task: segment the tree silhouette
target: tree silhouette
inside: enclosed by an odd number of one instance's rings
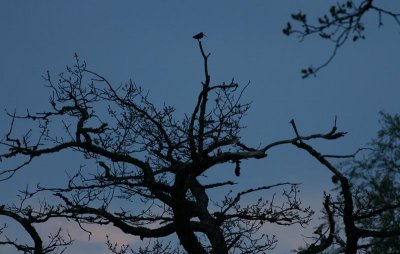
[[[299,251],[299,253],[318,253],[338,245],[347,254],[356,253],[360,246],[360,239],[368,237],[389,237],[400,232],[386,229],[370,230],[360,226],[359,221],[382,211],[378,209],[360,215],[349,179],[327,159],[347,157],[322,154],[305,142],[317,139],[330,141],[340,138],[346,134],[337,130],[336,123],[327,133],[307,135],[301,135],[294,120],[290,122],[293,128],[294,137],[255,147],[245,143],[240,135],[242,129],[241,120],[251,105],[241,100],[243,89],[233,80],[228,83],[213,84],[208,67],[210,54],[205,52],[200,38],[196,38],[203,62],[204,79],[192,111],[181,120],[176,119],[174,107],[167,106],[157,109],[143,89],[132,82],[115,87],[103,76],[91,70],[75,55],[75,64],[59,75],[56,83],[49,73],[44,77],[51,91],[50,103],[51,109],[43,112],[20,115],[10,112],[11,121],[10,128],[1,141],[1,158],[7,167],[0,172],[3,181],[11,180],[14,174],[46,155],[52,155],[68,151],[84,155],[85,165],[67,179],[64,187],[50,187],[39,185],[33,190],[22,190],[20,204],[1,204],[0,214],[20,224],[32,240],[33,244],[25,244],[7,234],[0,244],[13,246],[22,253],[62,253],[75,239],[60,229],[46,238],[37,231],[37,225],[61,218],[76,222],[85,231],[85,224],[112,225],[126,234],[152,240],[149,244],[136,249],[126,245],[120,246],[109,238],[106,244],[112,253],[263,253],[274,248],[278,239],[261,231],[265,223],[289,226],[296,224],[304,226],[308,224],[313,213],[310,207],[304,207],[298,196],[298,183],[285,182],[239,190],[237,185],[220,200],[213,200],[210,191],[227,189],[237,184],[229,178],[240,175],[242,161],[266,158],[269,150],[279,145],[292,145],[307,152],[330,171],[341,192],[336,202],[327,194],[323,202],[327,221],[316,232],[317,237],[314,243]],[[211,170],[220,170],[222,164],[232,169],[224,181],[216,181],[206,177]],[[21,121],[34,122],[38,128],[16,135],[14,124]],[[338,232],[338,217],[343,219],[346,239],[342,240]],[[180,246],[164,240],[167,236],[177,236]],[[41,194],[48,195],[46,201],[34,202],[34,198]],[[252,203],[243,199],[256,194],[261,197]],[[281,191],[281,199],[275,194]],[[0,234],[6,234],[3,226]]]
[[[400,231],[398,224],[398,216],[400,205],[398,194],[398,177],[397,173],[398,157],[398,129],[400,125],[397,115],[383,114],[382,129],[371,145],[371,152],[361,159],[352,159],[336,166],[326,160],[327,157],[322,155],[307,144],[300,143],[296,146],[305,150],[333,173],[332,181],[337,185],[336,189],[339,193],[335,201],[332,197],[326,193],[324,205],[326,222],[320,226],[316,232],[315,242],[298,252],[305,253],[398,253],[398,242]],[[334,48],[329,58],[322,64],[315,67],[311,66],[301,70],[302,77],[306,78],[324,68],[332,61],[341,47],[350,40],[355,42],[366,38],[365,32],[367,28],[366,21],[368,15],[376,18],[378,27],[383,26],[389,20],[400,26],[400,12],[385,4],[372,0],[363,0],[361,1],[339,1],[331,6],[326,14],[320,16],[316,22],[310,22],[309,15],[301,11],[292,14],[291,18],[297,25],[288,22],[282,33],[286,35],[298,35],[301,42],[307,37],[315,35],[323,40],[327,40],[333,43]],[[332,156],[338,158],[355,157],[356,153],[349,156]]]
[[[369,151],[363,158],[355,160],[346,161],[341,167],[343,172],[348,175],[352,186],[354,198],[354,205],[357,209],[355,219],[362,228],[369,228],[373,230],[374,237],[369,237],[360,248],[364,249],[367,253],[399,253],[400,249],[398,242],[399,240],[400,228],[399,223],[400,219],[399,215],[400,207],[399,165],[400,155],[399,151],[400,147],[400,117],[398,114],[392,115],[385,113],[381,113],[382,121],[381,120],[382,127],[378,134],[377,138],[372,140]]]
[[[399,218],[400,209],[398,168],[399,156],[399,132],[400,120],[398,115],[392,116],[387,114],[383,114],[382,130],[378,132],[378,139],[374,140],[370,148],[365,150],[370,151],[365,158],[348,160],[335,167],[327,158],[343,158],[354,157],[360,151],[365,149],[360,149],[352,155],[340,156],[323,155],[307,144],[299,140],[295,145],[307,152],[333,173],[332,181],[336,184],[339,192],[336,200],[332,200],[331,195],[325,194],[324,206],[325,210],[325,223],[321,224],[315,232],[315,242],[304,249],[300,249],[299,253],[303,254],[312,253],[344,253],[348,254],[365,253],[398,253],[398,239],[400,235]]]
[[[175,120],[173,107],[165,106],[159,110],[149,101],[147,93],[131,81],[117,88],[113,87],[106,78],[91,70],[75,56],[76,62],[73,67],[67,67],[67,72],[59,75],[56,84],[48,72],[45,78],[52,93],[50,100],[51,110],[34,114],[28,111],[26,115],[9,114],[12,120],[10,130],[1,141],[2,149],[1,159],[21,162],[14,167],[5,169],[1,172],[3,181],[10,179],[15,173],[41,157],[69,150],[83,154],[86,160],[95,162],[90,169],[83,167],[68,179],[66,187],[52,188],[40,185],[34,190],[24,190],[21,204],[4,204],[0,210],[0,215],[7,216],[23,226],[34,242],[33,246],[22,244],[10,238],[0,244],[8,244],[25,253],[51,253],[62,252],[66,246],[72,243],[73,237],[63,237],[61,230],[50,236],[50,241],[46,243],[36,230],[35,225],[57,218],[66,218],[81,224],[111,224],[127,234],[152,239],[157,239],[176,234],[184,250],[190,253],[262,253],[275,247],[276,238],[258,232],[264,223],[272,223],[280,225],[307,224],[313,212],[309,207],[303,207],[298,197],[297,183],[285,182],[228,193],[222,200],[212,202],[207,191],[236,184],[228,178],[225,182],[203,182],[201,178],[218,165],[233,165],[235,174],[239,177],[242,160],[266,158],[268,150],[276,146],[309,139],[333,139],[343,135],[333,130],[328,133],[282,140],[257,148],[243,143],[240,134],[240,121],[249,108],[249,104],[241,102],[242,91],[235,81],[213,85],[208,69],[209,54],[205,53],[201,40],[197,40],[204,64],[204,81],[192,112],[181,121]],[[36,134],[30,131],[20,136],[14,133],[15,121],[32,121],[37,124]],[[58,200],[54,203],[42,202],[35,206],[24,204],[40,193],[50,193]],[[160,250],[178,253],[183,249],[157,241],[140,251]],[[277,201],[272,194],[268,199],[263,191],[283,189],[283,201]],[[241,204],[243,198],[258,192],[261,197],[254,204]],[[109,241],[108,246],[115,253],[125,253],[129,248],[119,249]],[[64,134],[59,134],[60,130],[51,129],[59,122],[64,128]]]

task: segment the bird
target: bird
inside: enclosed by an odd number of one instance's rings
[[[199,33],[193,36],[194,39],[199,40],[203,38],[204,37],[208,37],[202,32]]]

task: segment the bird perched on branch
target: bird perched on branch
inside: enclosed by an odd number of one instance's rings
[[[199,40],[205,37],[208,37],[202,32],[199,33],[193,36],[194,39]]]

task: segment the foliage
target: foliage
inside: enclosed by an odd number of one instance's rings
[[[383,26],[383,17],[387,16],[391,18],[400,26],[400,11],[394,12],[384,7],[380,7],[384,5],[378,1],[370,0],[352,1],[354,0],[348,0],[344,1],[339,1],[335,4],[331,5],[327,13],[317,18],[317,23],[309,22],[308,15],[300,11],[291,15],[292,20],[300,26],[300,28],[295,28],[290,21],[282,31],[286,36],[297,34],[301,41],[310,36],[317,35],[320,39],[329,41],[333,43],[334,48],[329,58],[322,64],[317,67],[310,66],[301,70],[302,76],[304,78],[314,75],[321,69],[327,66],[334,58],[339,48],[343,46],[349,39],[355,42],[361,39],[365,39],[365,28],[366,30],[365,20],[367,15],[372,13],[377,14],[378,24],[379,27]]]
[[[400,115],[382,114],[382,128],[378,133],[378,138],[373,141],[369,149],[360,149],[354,154],[347,156],[332,156],[336,158],[342,158],[355,157],[358,152],[368,150],[369,152],[361,159],[354,159],[345,161],[336,167],[327,160],[330,156],[325,156],[314,150],[311,146],[299,142],[297,146],[305,150],[331,171],[333,175],[332,180],[337,186],[336,191],[338,195],[336,200],[332,200],[331,195],[325,194],[325,222],[319,226],[315,232],[314,243],[310,244],[304,249],[299,250],[300,254],[321,253],[344,253],[348,254],[363,253],[399,253],[398,243],[400,232],[399,222],[400,202],[399,190],[400,184],[399,172],[400,166]]]
[[[378,133],[377,138],[372,141],[371,146],[371,151],[362,159],[347,162],[344,166],[349,175],[355,190],[356,200],[356,204],[362,212],[374,210],[380,210],[375,216],[363,219],[360,223],[374,229],[382,228],[388,231],[400,231],[400,216],[399,212],[400,200],[400,117],[398,114],[392,115],[386,113],[382,113],[382,128]],[[399,235],[387,238],[372,238],[366,244],[368,253],[400,253],[400,248],[398,243],[400,239]]]

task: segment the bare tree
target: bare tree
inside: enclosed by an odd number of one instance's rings
[[[67,72],[59,75],[56,83],[49,73],[44,77],[52,93],[50,98],[51,110],[33,114],[29,112],[23,115],[10,113],[11,120],[10,130],[1,141],[2,151],[0,159],[20,162],[15,166],[1,171],[2,181],[9,180],[17,172],[43,156],[69,151],[83,154],[88,163],[68,178],[65,187],[51,187],[38,185],[35,190],[24,190],[20,204],[3,204],[0,209],[0,215],[9,217],[20,223],[33,240],[34,245],[22,244],[15,239],[8,238],[0,243],[11,245],[24,253],[50,253],[63,252],[66,246],[72,243],[72,237],[62,235],[60,231],[50,236],[50,241],[46,245],[36,229],[36,225],[57,218],[66,218],[77,223],[85,230],[84,224],[113,225],[127,234],[145,239],[154,239],[154,243],[134,251],[128,246],[118,246],[110,240],[106,243],[113,253],[149,253],[153,252],[180,253],[184,250],[189,253],[262,253],[275,247],[276,238],[259,232],[264,223],[271,223],[280,225],[307,224],[313,212],[309,207],[303,207],[298,196],[298,184],[286,182],[252,188],[236,192],[231,191],[221,200],[212,200],[209,194],[210,190],[236,185],[227,173],[227,181],[217,182],[202,177],[218,165],[233,165],[235,176],[240,176],[241,164],[243,160],[266,158],[269,149],[279,145],[297,143],[313,139],[335,139],[345,135],[333,128],[331,132],[282,140],[256,148],[242,142],[240,121],[249,108],[249,104],[241,102],[242,91],[234,80],[228,83],[212,84],[208,66],[209,55],[205,52],[200,37],[198,43],[204,65],[204,79],[193,110],[180,121],[176,120],[173,107],[167,106],[157,109],[143,89],[131,82],[116,88],[104,77],[90,69],[75,56],[76,62],[73,67],[67,67]],[[18,121],[29,121],[37,124],[37,128],[21,135],[14,134],[14,124]],[[48,200],[35,206],[27,205],[28,201],[41,193],[50,193],[56,200],[53,204]],[[163,242],[161,238],[176,235],[182,247]],[[240,204],[244,197],[257,194],[261,197],[253,204]],[[276,188],[283,190],[281,199],[275,198]],[[61,124],[64,130],[62,134],[56,124]],[[264,191],[275,190],[269,197]]]

